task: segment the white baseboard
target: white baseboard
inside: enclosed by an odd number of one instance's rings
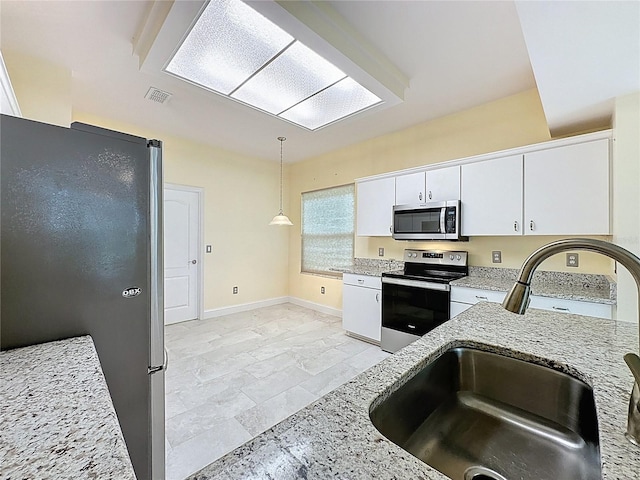
[[[316,303],[305,300],[297,297],[289,297],[289,301],[290,303],[333,316],[342,317],[342,310]]]
[[[224,307],[206,310],[205,309],[203,319],[213,318],[256,309],[286,303],[290,303],[333,316],[342,317],[342,310],[334,308],[308,301],[300,298],[284,296],[260,301]]]
[[[205,310],[204,313],[203,319],[213,318],[256,309],[285,303],[289,302],[289,297],[286,296],[282,297],[278,297],[270,299],[231,306]]]

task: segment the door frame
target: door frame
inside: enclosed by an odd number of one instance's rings
[[[198,206],[197,245],[198,245],[196,257],[198,266],[197,283],[198,292],[196,296],[197,306],[197,317],[196,321],[201,321],[204,317],[204,266],[203,262],[204,240],[204,188],[171,183],[163,183],[163,190],[168,189],[178,191],[184,191],[197,194]],[[164,271],[163,276],[164,279]]]

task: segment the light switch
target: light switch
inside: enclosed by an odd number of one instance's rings
[[[206,253],[212,253],[212,245],[206,245]]]

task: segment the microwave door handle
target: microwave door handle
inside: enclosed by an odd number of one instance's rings
[[[442,207],[440,210],[440,232],[438,233],[445,234],[446,232],[445,225],[446,211],[446,207]]]

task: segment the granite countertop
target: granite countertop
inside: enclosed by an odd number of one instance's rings
[[[616,285],[608,276],[591,274],[578,274],[538,271],[534,275],[531,287],[531,295],[615,305],[616,301]],[[504,292],[508,292],[514,284],[518,271],[514,269],[506,269],[487,267],[469,267],[469,276],[451,282],[451,286],[457,286]]]
[[[405,262],[391,259],[380,259],[358,258],[354,258],[353,264],[345,267],[332,269],[343,273],[380,277],[384,273],[392,271],[400,270],[404,268],[404,263]]]
[[[612,305],[616,305],[616,285],[610,277],[604,275],[590,274],[579,274],[558,272],[536,271],[532,283],[532,294],[538,296],[599,303]],[[508,292],[517,278],[518,270],[507,268],[481,267],[469,266],[469,276],[453,281],[450,285],[503,292]],[[355,258],[353,264],[347,267],[333,269],[343,273],[373,276],[379,276],[387,272],[402,270],[404,266],[403,261],[377,259]]]
[[[569,314],[531,310],[522,317],[505,311],[498,304],[479,303],[324,397],[190,477],[191,480],[280,479],[388,479],[419,478],[425,480],[443,480],[445,476],[386,439],[373,427],[368,415],[371,404],[388,395],[423,366],[452,346],[471,346],[549,365],[579,377],[593,387],[598,418],[603,476],[605,480],[637,478],[640,467],[640,448],[633,446],[624,438],[630,390],[633,384],[633,377],[623,360],[624,353],[638,350],[638,325]]]
[[[132,480],[136,478],[92,340],[88,335],[0,352],[0,479],[105,479]]]

